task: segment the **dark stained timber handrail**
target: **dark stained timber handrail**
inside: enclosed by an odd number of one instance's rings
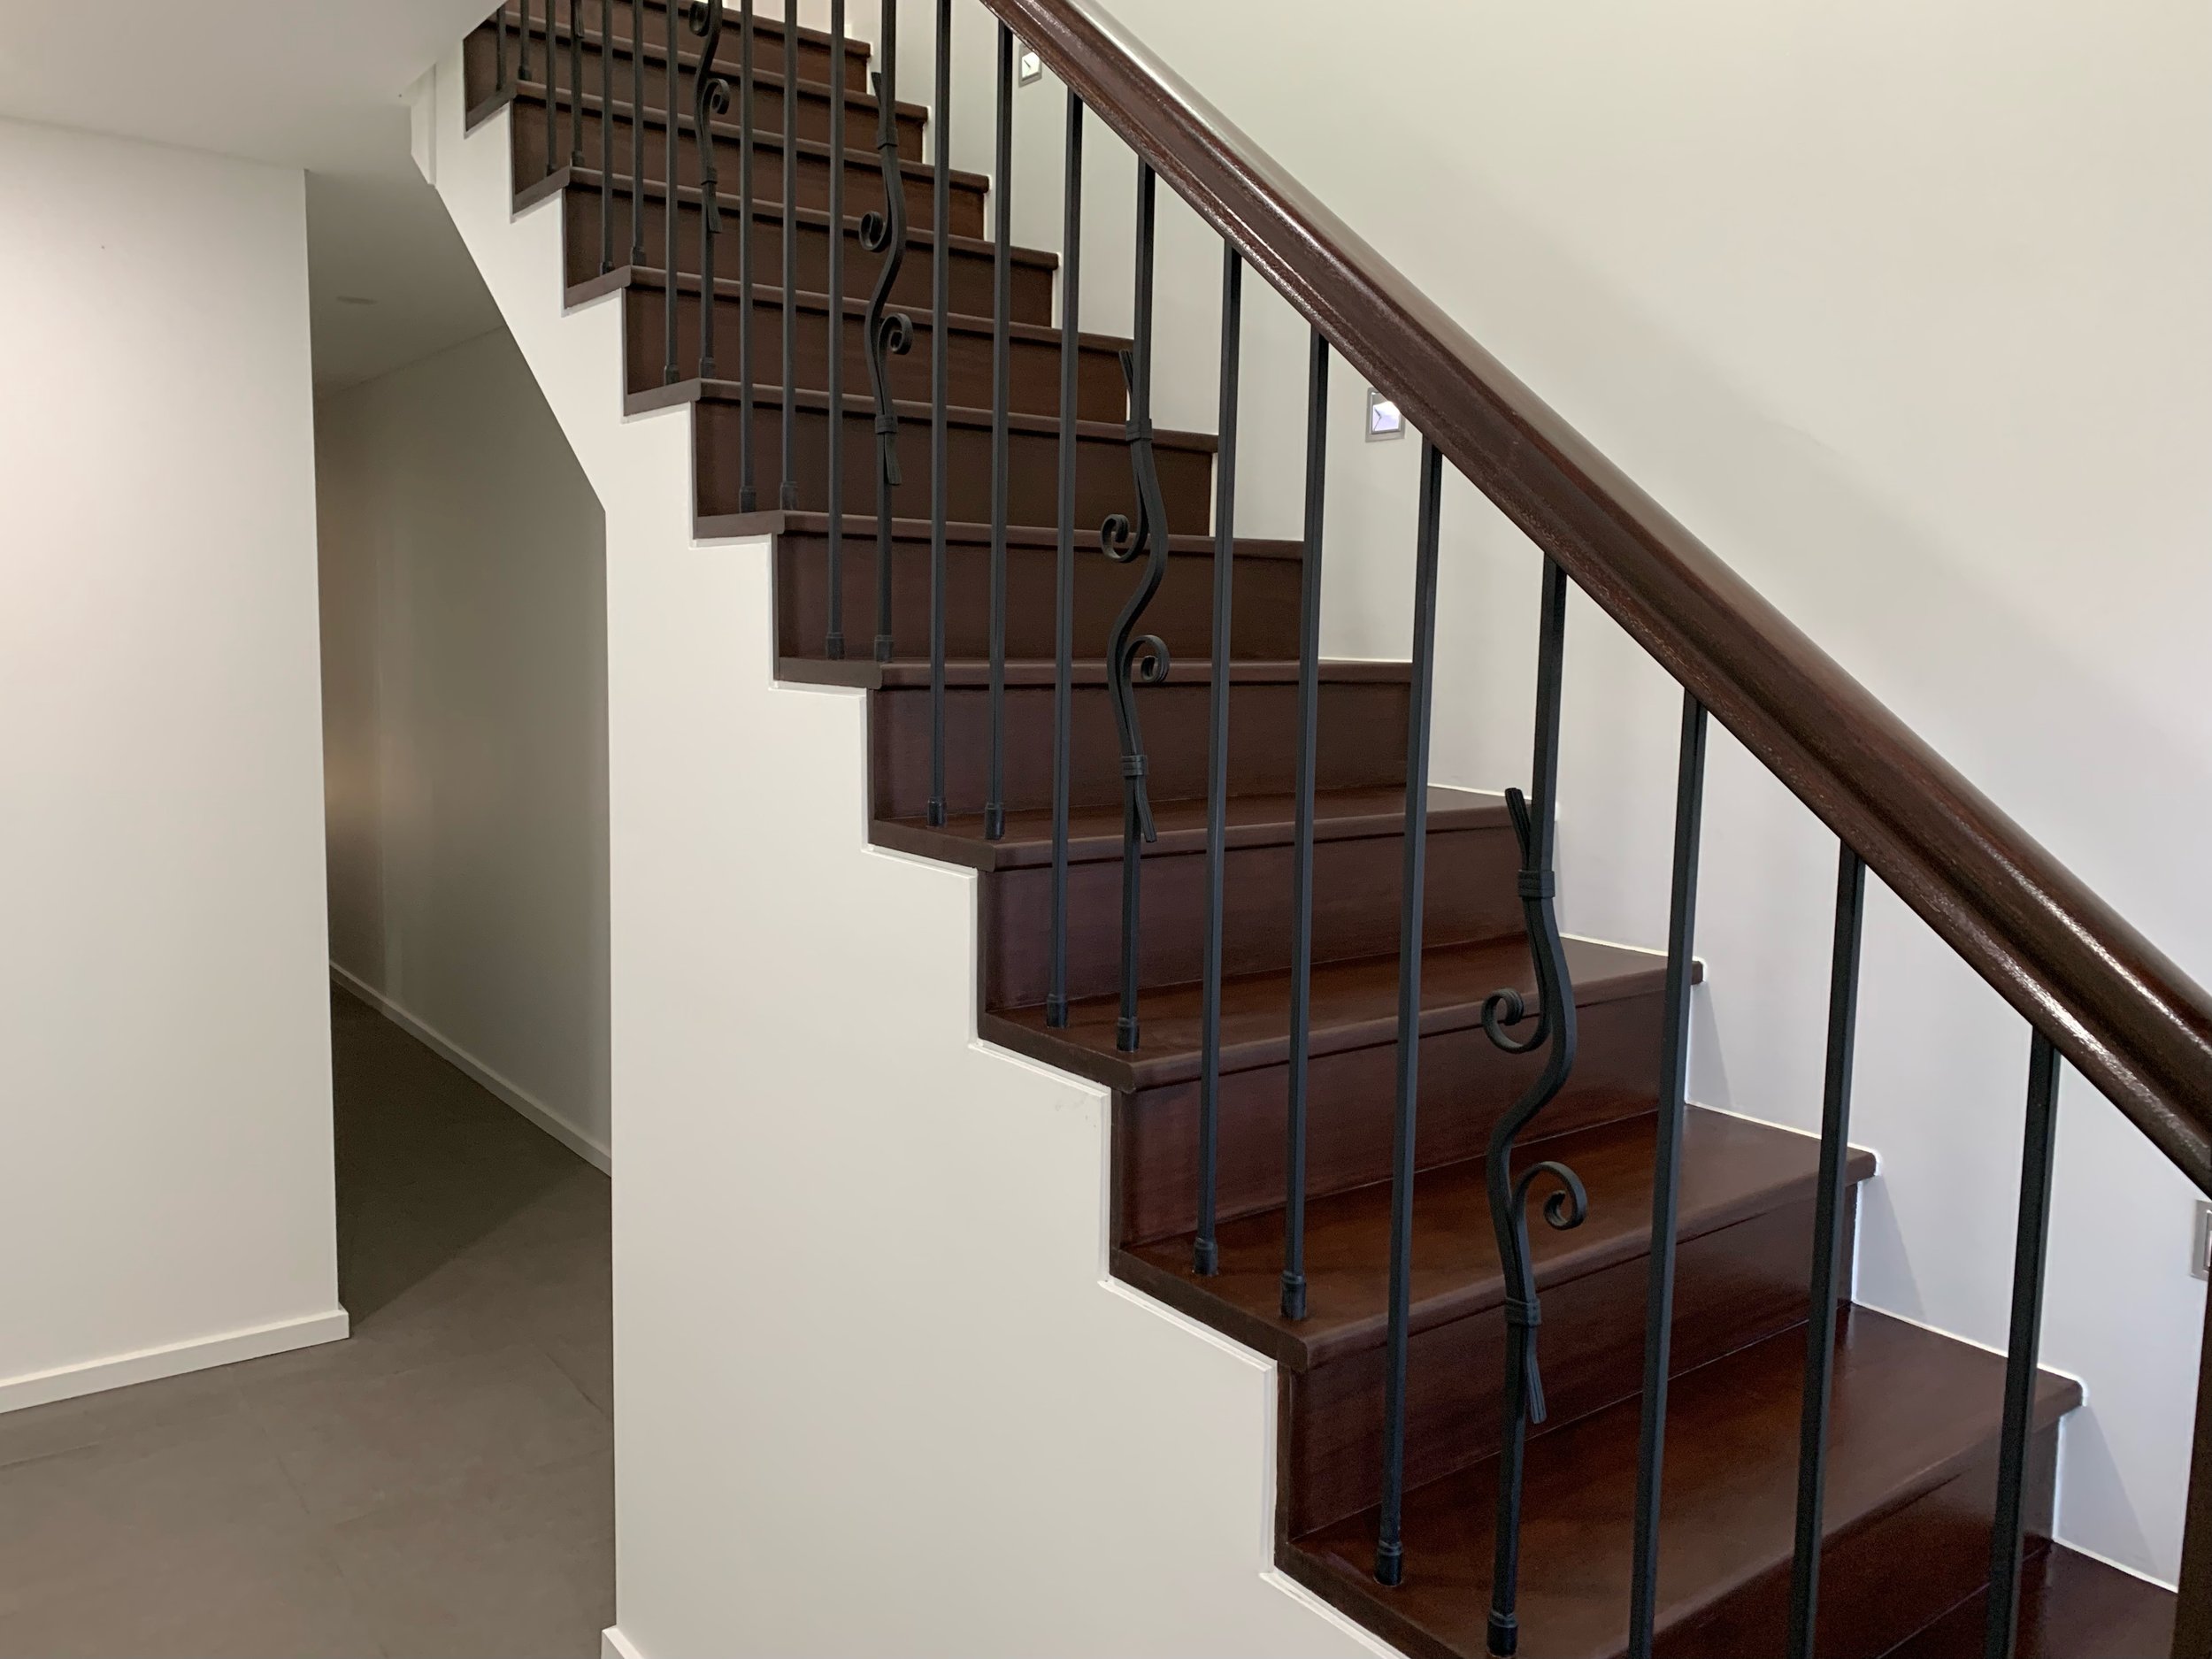
[[[2047,852],[1399,273],[1127,33],[1095,0],[983,0],[1094,113],[1217,229],[1480,488],[2019,1011],[2205,1191],[2212,1194],[2212,997]]]

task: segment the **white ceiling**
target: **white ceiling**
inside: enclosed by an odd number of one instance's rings
[[[0,114],[174,144],[308,169],[311,300],[319,389],[354,383],[498,326],[498,317],[443,210],[411,162],[404,89],[491,10],[488,0],[211,0],[121,12],[65,0],[0,0]]]

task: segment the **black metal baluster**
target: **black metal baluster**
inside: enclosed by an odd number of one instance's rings
[[[1010,196],[1014,36],[1003,21],[998,27],[995,165],[991,188],[995,204],[995,249],[992,458],[992,513],[990,561],[988,779],[984,818],[984,838],[995,841],[1004,834],[1005,687],[1005,632],[1010,354],[1009,327],[1010,307]]]
[[[557,35],[557,0],[546,0],[545,86],[545,155],[547,177],[550,177],[557,168],[557,131],[560,56]]]
[[[939,0],[936,19],[934,100],[930,115],[933,127],[933,312],[932,437],[931,447],[932,502],[930,598],[931,784],[927,812],[930,826],[942,828],[947,818],[945,630],[947,532],[949,272],[948,238],[951,39],[951,0]]]
[[[1412,1241],[1425,873],[1426,807],[1432,703],[1442,458],[1433,443],[1424,438],[1422,462],[1403,840],[1396,1070],[1391,1187],[1391,1237],[1385,1388],[1385,1450],[1376,1576],[1385,1585],[1397,1585],[1403,1578],[1402,1513]]]
[[[1629,1654],[1632,1659],[1650,1659],[1655,1628],[1659,1525],[1676,1269],[1680,1158],[1686,1108],[1691,992],[1708,727],[1707,711],[1693,695],[1685,693],[1681,732],[1661,1083],[1655,1171],[1639,1471],[1633,1540]]]
[[[1218,449],[1216,482],[1211,691],[1210,718],[1207,849],[1207,902],[1202,993],[1202,1054],[1198,1210],[1194,1269],[1208,1277],[1218,1271],[1217,1223],[1221,982],[1223,978],[1227,772],[1232,649],[1232,618],[1242,257],[1231,245],[1224,250]]]
[[[599,170],[601,176],[599,196],[600,239],[599,273],[603,276],[612,269],[615,176],[612,170],[612,135],[615,121],[615,104],[612,87],[613,65],[612,25],[615,0],[599,0],[601,15],[601,80]]]
[[[532,0],[522,0],[518,28],[518,58],[517,69],[517,86],[530,80],[533,74],[532,52]],[[503,2],[502,13],[503,18],[505,6]]]
[[[664,149],[666,196],[664,211],[666,267],[664,302],[664,384],[674,384],[680,377],[678,351],[678,313],[680,302],[679,188],[680,119],[675,95],[679,58],[680,10],[683,0],[666,0],[666,58],[669,94],[665,113]]]
[[[508,24],[505,0],[503,1],[495,15],[495,94],[510,91],[508,76]]]
[[[1993,1527],[1984,1659],[2011,1659],[2016,1647],[2028,1448],[2033,1425],[2061,1070],[2060,1056],[2054,1044],[2039,1029],[2032,1042],[2003,1416],[1999,1452],[1999,1479]]]
[[[1317,328],[1310,337],[1300,655],[1297,692],[1298,752],[1295,780],[1289,1041],[1286,1107],[1286,1242],[1280,1305],[1285,1318],[1300,1321],[1307,1315],[1308,1288],[1304,1274],[1313,858],[1328,386],[1331,347]]]
[[[1079,285],[1084,105],[1071,91],[1067,97],[1061,305],[1062,318],[1057,560],[1056,579],[1053,849],[1050,979],[1046,1011],[1048,1027],[1064,1029],[1068,1021],[1068,859],[1072,703],[1074,527],[1080,350]]]
[[[631,222],[631,265],[642,266],[647,256],[643,204],[644,189],[644,162],[647,142],[644,119],[645,92],[643,0],[632,0],[630,42],[633,164],[630,185]],[[672,180],[668,195],[667,211],[672,216],[677,209]],[[672,292],[676,273],[672,270],[664,274]]]
[[[713,73],[724,28],[722,0],[692,0],[689,16],[690,30],[702,38],[700,61],[695,73],[693,127],[695,143],[698,150],[703,220],[700,286],[700,343],[697,375],[703,383],[716,378],[715,338],[717,240],[722,223],[718,190],[718,169],[713,123],[730,110],[731,89],[726,79]],[[750,452],[750,430],[741,430],[740,441],[747,457]]]
[[[784,100],[781,150],[781,237],[782,241],[781,362],[782,388],[779,506],[787,512],[796,509],[800,501],[795,474],[796,287],[797,279],[796,154],[798,27],[795,4],[787,10],[781,25]],[[832,65],[831,82],[842,89],[842,60]],[[835,250],[841,236],[841,226],[830,226],[830,246]],[[830,508],[833,522],[838,506],[833,501]]]
[[[570,166],[580,171],[585,161],[582,129],[584,92],[584,75],[582,0],[570,0],[569,22],[571,112],[570,127],[571,141]]]
[[[750,513],[757,510],[755,397],[754,173],[756,105],[755,0],[742,0],[741,11],[740,116],[741,119],[739,263],[739,352],[741,394],[741,512]],[[703,295],[703,303],[710,309],[717,301],[711,292]]]
[[[1864,861],[1847,845],[1839,853],[1833,941],[1823,1122],[1809,1306],[1788,1653],[1792,1659],[1811,1659],[1815,1647],[1824,1500],[1825,1463],[1848,1187],[1848,1139],[1866,878]]]
[[[1587,1195],[1574,1171],[1555,1161],[1539,1162],[1516,1180],[1511,1163],[1516,1141],[1557,1094],[1572,1069],[1577,1041],[1576,1009],[1555,912],[1556,798],[1568,580],[1563,570],[1548,557],[1544,562],[1535,745],[1530,796],[1509,790],[1508,802],[1525,858],[1518,885],[1540,1002],[1535,1032],[1525,1041],[1506,1034],[1526,1016],[1523,997],[1510,987],[1492,994],[1483,1004],[1483,1025],[1493,1044],[1509,1054],[1525,1054],[1548,1044],[1544,1070],[1492,1133],[1486,1164],[1487,1195],[1506,1289],[1508,1348],[1488,1639],[1492,1654],[1509,1659],[1517,1647],[1517,1574],[1521,1502],[1528,1425],[1546,1419],[1536,1336],[1541,1317],[1528,1239],[1527,1202],[1540,1179],[1557,1183],[1544,1202],[1544,1218],[1555,1230],[1571,1230],[1587,1217]]]
[[[1119,1016],[1117,1024],[1117,1049],[1134,1053],[1141,1046],[1138,1012],[1141,940],[1142,847],[1157,841],[1148,785],[1148,764],[1135,693],[1139,685],[1159,685],[1169,677],[1172,662],[1165,641],[1156,635],[1138,635],[1134,630],[1164,580],[1170,552],[1165,508],[1156,467],[1151,407],[1157,175],[1141,160],[1138,176],[1133,350],[1121,354],[1130,396],[1127,437],[1140,511],[1134,529],[1123,515],[1111,515],[1101,531],[1101,549],[1118,563],[1145,557],[1144,568],[1109,634],[1104,668],[1120,738],[1125,815],[1123,844]]]
[[[864,216],[860,231],[863,246],[884,258],[865,316],[864,333],[874,399],[878,463],[875,661],[888,664],[894,656],[892,491],[902,482],[897,451],[898,419],[888,374],[887,355],[904,355],[911,349],[912,319],[903,313],[887,313],[887,300],[902,266],[908,232],[896,119],[897,0],[882,0],[878,45],[885,65],[874,80],[879,109],[877,147],[886,204],[885,211]],[[834,94],[841,109],[844,92],[841,84]]]
[[[825,651],[829,660],[841,660],[845,655],[843,631],[844,415],[842,340],[844,319],[843,254],[844,231],[845,113],[843,69],[847,33],[845,0],[832,0],[832,71],[833,89],[831,100],[826,316],[827,491],[827,549],[828,614]],[[785,138],[787,156],[796,151],[796,125],[787,125]]]

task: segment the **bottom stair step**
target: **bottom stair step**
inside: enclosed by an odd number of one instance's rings
[[[1824,1659],[1878,1659],[1983,1586],[2005,1369],[2001,1356],[1855,1307],[1839,1318],[1831,1434],[1818,1649]],[[1678,1379],[1671,1392],[1663,1515],[1658,1652],[1684,1658],[1778,1654],[1784,1651],[1794,1512],[1804,1337],[1794,1331],[1754,1345]],[[1609,1659],[1625,1651],[1640,1404],[1632,1399],[1532,1441],[1527,1468],[1519,1604],[1520,1652],[1527,1659]],[[1289,1541],[1282,1564],[1313,1590],[1412,1655],[1486,1655],[1497,1464],[1494,1459],[1409,1492],[1405,1505],[1406,1580],[1386,1590],[1372,1578],[1376,1510]],[[2081,1397],[2074,1382],[2046,1372],[2039,1387],[2031,1458],[2030,1532],[2047,1533],[2056,1423]]]

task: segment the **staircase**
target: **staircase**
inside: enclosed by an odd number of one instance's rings
[[[942,821],[933,822],[930,306],[938,209],[925,110],[895,112],[908,255],[892,296],[916,325],[913,351],[887,358],[903,481],[892,493],[888,627],[879,626],[875,402],[861,325],[880,260],[864,245],[861,216],[885,207],[869,49],[763,20],[755,26],[749,474],[739,365],[746,296],[735,267],[747,131],[733,111],[712,119],[718,265],[710,296],[701,282],[704,154],[687,115],[697,94],[698,37],[687,31],[672,66],[650,3],[584,5],[581,53],[568,29],[512,4],[476,31],[465,54],[470,123],[503,112],[511,139],[515,205],[562,201],[570,303],[619,294],[628,413],[688,404],[700,535],[772,534],[782,682],[861,687],[868,695],[871,836],[878,846],[979,872],[979,1033],[988,1041],[1113,1091],[1111,1271],[1279,1365],[1278,1562],[1291,1577],[1407,1654],[1490,1653],[1509,1292],[1486,1194],[1486,1157],[1499,1119],[1531,1086],[1543,1054],[1506,1053],[1485,1029],[1486,1002],[1514,987],[1540,1013],[1523,858],[1506,801],[1432,786],[1427,795],[1418,1006],[1418,1158],[1407,1308],[1402,1577],[1379,1583],[1412,662],[1314,664],[1310,928],[1302,941],[1292,895],[1299,846],[1303,546],[1240,538],[1233,543],[1233,653],[1216,662],[1213,501],[1217,438],[1160,431],[1153,448],[1170,536],[1164,581],[1143,619],[1174,664],[1166,681],[1138,691],[1156,839],[1142,848],[1139,1043],[1119,1031],[1125,797],[1110,677],[1102,649],[1135,580],[1094,549],[1095,525],[1141,507],[1122,356],[1138,343],[1086,334],[1076,380],[1064,1024],[1050,1018],[1062,342],[1054,308],[1057,257],[1013,249],[1008,265],[1002,835],[988,836],[995,247],[987,180],[951,171],[946,181],[946,464]],[[1692,1106],[1683,1118],[1655,1652],[1684,1655],[1778,1655],[1786,1649],[1808,1342],[1833,1343],[1817,1650],[1833,1658],[1980,1653],[2006,1394],[2006,1359],[1875,1311],[1847,1305],[1809,1324],[1821,1145],[1788,1131]],[[1565,943],[1579,1040],[1572,1071],[1517,1151],[1571,1167],[1587,1190],[1587,1221],[1532,1229],[1546,1415],[1530,1425],[1520,1518],[1518,1650],[1533,1657],[1632,1651],[1629,1611],[1652,1251],[1655,1149],[1667,1092],[1668,956],[1570,939]],[[2045,1372],[2032,1392],[2026,1474],[2024,1654],[2164,1651],[2172,1598],[2048,1543],[2057,1433],[2077,1384]],[[1216,685],[1226,679],[1214,1271],[1200,1272],[1210,726]],[[1303,1317],[1286,1317],[1286,1103],[1302,1063],[1306,1116]],[[788,309],[796,506],[777,506],[784,403],[779,346]],[[849,656],[826,651],[832,530],[842,532],[838,593]],[[1850,1194],[1877,1161],[1849,1153],[1842,1283],[1849,1284]],[[841,219],[831,219],[833,113],[841,102]],[[715,373],[700,375],[702,309],[719,342]],[[739,12],[716,61],[734,76]],[[667,111],[679,123],[676,178],[668,177]],[[832,499],[828,453],[841,445],[841,499]],[[1294,991],[1310,987],[1302,1050]],[[887,662],[869,653],[880,631],[895,642]]]

